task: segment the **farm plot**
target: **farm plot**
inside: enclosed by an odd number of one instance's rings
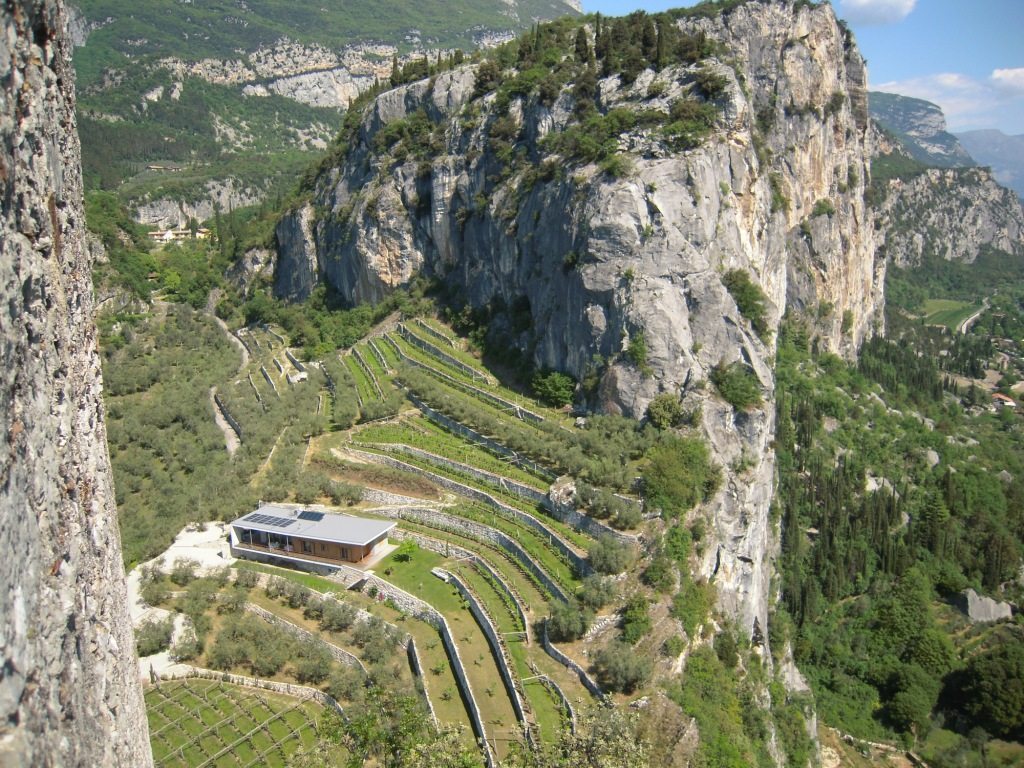
[[[145,695],[154,763],[159,767],[204,768],[208,766],[285,766],[289,756],[301,747],[310,747],[316,740],[316,724],[323,711],[319,705],[272,692],[245,688],[218,681],[197,679],[162,683],[148,688]]]

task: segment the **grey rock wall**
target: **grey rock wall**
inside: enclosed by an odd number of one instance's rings
[[[0,764],[7,768],[61,766],[151,766],[152,760],[128,608],[101,399],[101,385],[90,276],[91,258],[85,245],[79,146],[74,117],[74,73],[69,62],[70,44],[64,33],[66,13],[60,0],[23,0],[5,3],[0,14],[0,225],[0,307],[0,434],[4,443],[0,455]]]
[[[995,250],[1024,259],[1024,211],[1014,193],[998,184],[987,168],[961,168],[956,169],[931,169],[913,178],[892,180],[876,218],[880,242],[890,262],[901,267],[917,267],[929,257],[971,263],[988,250]]]

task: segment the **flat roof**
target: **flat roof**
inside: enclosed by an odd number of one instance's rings
[[[396,526],[397,522],[363,518],[337,513],[333,513],[268,504],[263,504],[257,510],[231,522],[231,526],[301,538],[306,538],[362,546],[385,534]]]

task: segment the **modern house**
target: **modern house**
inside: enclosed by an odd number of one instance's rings
[[[396,526],[395,522],[363,518],[347,515],[262,503],[256,511],[230,522],[231,551],[233,556],[258,560],[284,559],[299,564],[330,565],[351,565],[363,562],[377,554],[387,542],[387,533]]]

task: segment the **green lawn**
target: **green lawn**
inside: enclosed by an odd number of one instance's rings
[[[946,299],[929,299],[924,304],[923,313],[927,322],[934,325],[945,325],[954,331],[968,317],[982,307],[968,302]]]

